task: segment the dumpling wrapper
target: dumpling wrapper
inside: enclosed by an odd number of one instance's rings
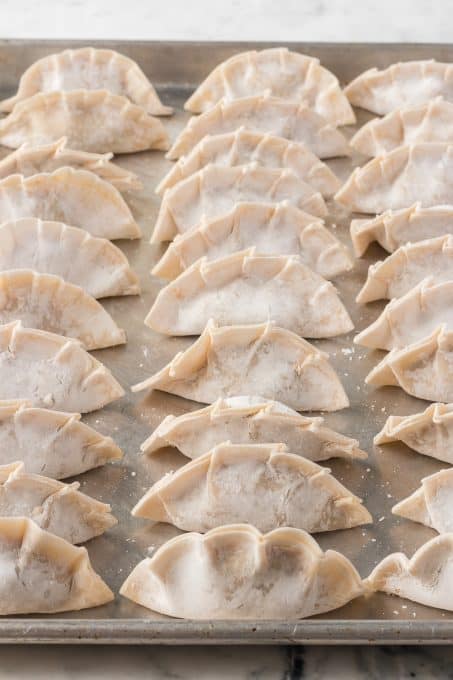
[[[375,68],[369,69],[358,76],[346,87],[344,91],[351,104],[373,112],[379,115],[383,115],[405,106],[416,106],[427,102],[439,96],[453,102],[453,69],[451,64],[438,62],[434,60],[421,60],[396,63],[382,70]]]
[[[214,403],[217,399],[249,394],[258,394],[268,399],[279,401],[297,410],[322,410],[331,411],[347,408],[349,401],[338,377],[328,360],[328,356],[295,334],[275,326],[271,323],[257,325],[218,327],[210,321],[201,336],[186,350],[177,354],[170,363],[154,375],[131,388],[135,392],[147,389],[158,389],[204,403]]]
[[[401,441],[413,450],[441,461],[453,464],[453,404],[434,403],[430,405],[424,412],[406,416],[390,416],[387,420],[384,427],[374,438],[375,445],[380,445],[397,441]]]
[[[65,136],[70,148],[93,153],[131,153],[153,149],[166,151],[169,147],[170,141],[166,130],[161,121],[148,115],[142,108],[133,104],[124,97],[112,94],[105,89],[92,91],[82,89],[68,92],[57,91],[37,94],[17,104],[12,112],[7,117],[0,120],[0,144],[15,150],[25,144],[33,146],[53,143]]]
[[[435,537],[420,547],[409,560],[403,553],[394,553],[388,556],[377,565],[364,584],[368,588],[377,591],[381,591],[425,605],[453,612],[453,595],[451,585],[453,574],[453,534],[447,533]]]
[[[453,235],[445,235],[440,237],[403,245],[383,261],[380,261],[369,267],[367,279],[356,298],[356,303],[365,303],[384,298],[390,299],[401,297],[409,292],[424,279],[429,278],[432,283],[442,283],[452,279],[453,255]]]
[[[39,528],[32,520],[25,518],[2,518],[0,520],[0,570],[2,577],[0,584],[0,615],[14,615],[40,613],[46,614],[80,610],[105,604],[115,599],[112,591],[94,571],[85,548],[73,546],[65,540]]]
[[[243,126],[254,132],[266,133],[293,141],[302,143],[319,158],[327,158],[350,155],[350,147],[344,135],[324,118],[305,105],[269,95],[260,95],[256,96],[247,96],[230,102],[220,101],[210,110],[198,116],[193,116],[180,133],[167,154],[167,158],[174,160],[186,155],[207,135],[215,135],[232,132]]]
[[[393,514],[418,522],[434,529],[441,534],[451,532],[453,527],[453,469],[444,469],[421,480],[421,486],[412,494],[395,505],[392,509]]]
[[[332,337],[349,332],[354,327],[350,317],[339,297],[335,287],[303,264],[297,256],[275,256],[257,254],[252,248],[209,262],[204,257],[160,290],[145,320],[145,324],[157,332],[169,335],[194,335],[202,333],[210,318],[221,326],[262,323],[270,319],[280,326],[308,338],[319,338]]]
[[[184,233],[198,227],[203,220],[224,216],[230,212],[237,203],[250,202],[278,203],[286,200],[293,206],[319,217],[327,216],[328,211],[321,194],[302,181],[291,170],[263,168],[254,163],[248,165],[232,167],[215,166],[210,164],[165,192],[151,239],[152,244],[172,240],[177,234]]]
[[[23,145],[8,155],[0,161],[0,180],[14,174],[20,174],[26,177],[45,172],[50,173],[64,166],[68,166],[78,170],[84,170],[92,172],[104,180],[109,182],[120,191],[142,190],[142,184],[137,175],[120,167],[111,161],[113,153],[98,154],[67,148],[67,137],[63,137],[52,143],[35,146]]]
[[[85,413],[99,409],[124,395],[124,391],[107,368],[87,352],[78,341],[44,331],[24,328],[19,320],[0,327],[0,376],[2,387],[2,397],[7,400],[28,399],[33,406]]]
[[[264,167],[290,169],[302,180],[326,197],[331,196],[341,187],[340,182],[329,167],[324,163],[301,142],[294,142],[267,133],[257,132],[242,127],[234,131],[212,136],[208,134],[194,147],[188,155],[180,158],[158,185],[156,193],[160,195],[183,179],[187,178],[210,163],[230,167],[254,162]]]
[[[359,448],[359,442],[325,427],[323,418],[313,418],[305,417],[281,403],[255,396],[240,396],[224,399],[219,399],[210,406],[178,416],[168,415],[141,446],[141,452],[147,456],[153,455],[164,447],[172,446],[191,459],[197,458],[223,442],[229,441],[233,444],[264,444],[270,442],[282,442],[292,452],[313,461],[322,461],[335,457],[350,459],[365,459],[368,455]]]
[[[343,186],[335,196],[337,202],[352,211],[367,213],[378,213],[390,209],[395,210],[408,207],[417,202],[424,207],[453,203],[453,145],[438,143],[421,143],[416,145],[399,147],[387,154],[371,160],[364,166],[355,169]]]
[[[0,517],[27,517],[34,521],[40,528],[58,536],[73,544],[83,543],[101,534],[118,523],[116,519],[111,513],[110,505],[101,502],[79,491],[80,483],[66,484],[44,476],[26,472],[23,462],[15,462],[8,465],[0,465]]]
[[[251,95],[269,94],[288,100],[296,101],[307,105],[334,125],[347,125],[356,123],[355,114],[335,75],[321,65],[318,59],[280,47],[243,52],[233,56],[218,65],[198,87],[185,104],[184,108],[194,113],[201,113],[210,109],[221,100],[229,101]]]
[[[24,461],[28,473],[42,474],[55,479],[61,479],[77,475],[93,468],[99,467],[110,461],[121,459],[123,454],[121,450],[110,437],[104,436],[80,420],[81,416],[77,413],[67,413],[32,407],[29,400],[0,400],[0,465],[8,465],[19,459]]]
[[[416,202],[413,206],[396,211],[389,210],[372,219],[359,219],[351,221],[351,237],[355,253],[358,257],[362,256],[370,244],[375,241],[390,253],[395,251],[402,245],[409,242],[414,243],[422,240],[440,237],[449,234],[453,234],[453,205],[442,205],[423,208]]]
[[[19,175],[14,175],[0,181],[0,224],[24,218],[35,217],[44,220],[58,221],[84,229],[94,236],[112,239],[128,238],[133,239],[141,237],[141,232],[121,194],[109,183],[99,178],[91,172],[64,167],[51,173],[43,173],[26,178]]]
[[[221,217],[202,221],[198,227],[175,238],[152,270],[153,275],[170,280],[175,278],[202,257],[210,261],[256,245],[258,253],[271,255],[294,254],[299,256],[302,262],[322,276],[329,279],[353,268],[353,261],[348,250],[324,225],[320,219],[304,212],[285,201],[280,203],[236,203],[229,212]]]
[[[17,94],[10,98],[0,102],[0,111],[10,112],[20,102],[40,92],[69,91],[85,88],[89,90],[106,89],[114,94],[124,96],[153,115],[170,115],[174,110],[162,104],[153,86],[135,61],[113,50],[89,47],[69,49],[39,59],[28,68],[21,77]]]
[[[183,534],[168,541],[156,551],[152,557],[145,559],[137,565],[121,587],[120,594],[135,602],[152,610],[174,617],[194,619],[299,619],[332,610],[342,606],[365,592],[360,576],[349,560],[338,552],[329,550],[324,553],[314,539],[305,531],[289,528],[281,528],[264,535],[249,525],[229,525],[214,529],[203,535],[195,533]]]
[[[96,298],[125,295],[136,295],[140,293],[138,277],[131,269],[128,261],[122,251],[107,239],[93,237],[85,230],[68,226],[61,222],[43,221],[38,218],[23,218],[13,222],[0,224],[0,271],[15,269],[31,269],[37,272],[56,275],[82,288],[89,294]]]

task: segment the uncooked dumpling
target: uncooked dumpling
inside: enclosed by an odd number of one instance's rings
[[[103,533],[117,523],[110,511],[110,506],[92,498],[79,491],[80,483],[65,484],[47,477],[27,472],[22,462],[15,462],[8,465],[0,465],[0,517],[29,517],[40,527],[74,544],[82,543]]]
[[[203,220],[197,228],[175,237],[152,271],[153,275],[172,280],[203,256],[209,261],[255,246],[258,253],[272,255],[293,254],[298,255],[303,263],[329,280],[342,272],[352,269],[353,261],[347,248],[326,228],[321,220],[296,208],[286,201],[279,203],[237,203],[225,216],[208,220]]]
[[[63,137],[55,142],[38,146],[31,146],[23,145],[0,161],[0,180],[14,174],[20,174],[27,177],[44,172],[52,172],[62,167],[67,166],[77,169],[90,171],[109,182],[120,191],[139,190],[143,187],[136,174],[122,168],[111,161],[113,153],[98,154],[75,150],[67,147],[67,139]]]
[[[98,298],[123,295],[135,295],[140,293],[138,278],[132,270],[123,252],[107,239],[93,237],[85,230],[68,226],[60,222],[43,221],[38,218],[25,218],[12,222],[0,224],[0,271],[15,269],[31,269],[37,272],[57,275],[69,282],[79,286],[92,296]]]
[[[163,106],[153,86],[135,61],[113,50],[84,47],[77,49],[67,49],[59,53],[49,55],[38,60],[25,71],[20,80],[18,92],[15,96],[0,102],[0,111],[11,111],[17,103],[39,92],[68,91],[84,88],[91,90],[107,89],[112,93],[124,96],[153,115],[168,115],[172,113],[172,108]]]
[[[271,323],[258,325],[218,327],[209,322],[201,337],[185,351],[178,353],[170,363],[153,376],[132,387],[134,392],[146,389],[158,389],[204,403],[212,403],[221,398],[250,394],[259,394],[265,398],[280,401],[297,410],[320,410],[333,411],[347,407],[349,402],[338,377],[328,360],[328,356],[295,334],[275,326]]]
[[[142,108],[133,104],[126,98],[112,94],[106,90],[76,90],[69,92],[58,92],[40,93],[17,104],[12,112],[7,117],[0,120],[0,144],[15,149],[26,143],[33,146],[53,143],[62,137],[66,137],[69,148],[96,153],[130,153],[153,149],[166,151],[169,147],[169,137],[161,121],[148,115]]]
[[[140,447],[143,454],[152,456],[163,447],[171,446],[179,449],[185,456],[194,459],[207,452],[219,444],[228,441],[234,444],[262,444],[270,442],[283,442],[291,452],[299,454],[312,461],[323,461],[333,457],[366,459],[367,454],[360,449],[358,441],[340,434],[324,426],[322,418],[309,418],[301,415],[283,404],[256,396],[239,396],[227,399],[219,399],[211,405],[196,411],[192,411],[177,417],[170,415],[165,418],[146,441]]]
[[[453,469],[444,469],[421,480],[421,485],[413,494],[401,501],[392,508],[393,514],[421,523],[434,529],[440,533],[447,533],[452,531],[453,527]]]
[[[0,224],[26,217],[34,217],[46,220],[54,220],[85,229],[92,235],[112,239],[129,238],[133,239],[141,237],[141,232],[121,194],[110,184],[90,172],[64,167],[51,173],[42,173],[25,179],[18,174],[0,181]]]
[[[32,520],[24,518],[2,518],[0,520],[0,571],[2,575],[0,582],[0,615],[13,615],[39,613],[56,613],[66,611],[76,611],[105,604],[115,599],[113,593],[92,568],[87,551],[82,547],[75,547],[63,539],[39,528]]]
[[[174,160],[189,153],[206,135],[216,135],[235,131],[243,126],[252,131],[266,133],[304,144],[319,158],[326,158],[349,155],[350,148],[344,135],[324,118],[303,104],[267,95],[249,96],[233,101],[221,101],[210,110],[198,116],[192,117],[177,138],[167,155],[168,158]]]
[[[210,318],[222,326],[261,323],[270,319],[280,326],[308,338],[325,338],[347,333],[354,327],[350,317],[339,297],[335,287],[303,264],[297,256],[282,256],[258,255],[254,248],[209,262],[202,258],[160,291],[144,323],[155,331],[168,335],[194,335],[202,333]]]
[[[75,476],[86,471],[103,465],[107,462],[121,459],[123,453],[111,438],[102,435],[81,421],[81,416],[77,413],[67,413],[32,407],[30,402],[25,400],[0,401],[0,465],[7,465],[18,459],[24,461],[26,470],[31,473],[42,474],[57,479]]]
[[[258,51],[254,50],[237,54],[218,65],[198,87],[185,104],[185,109],[194,113],[201,113],[210,109],[221,100],[232,100],[247,96],[267,93],[288,100],[304,103],[335,125],[355,124],[355,115],[334,74],[322,66],[318,59],[280,47]]]
[[[326,216],[327,209],[321,194],[300,179],[291,170],[265,168],[254,164],[244,166],[228,167],[209,165],[171,188],[164,195],[150,243],[156,243],[172,240],[177,234],[186,232],[199,226],[204,219],[211,219],[228,214],[237,203],[248,202],[277,203],[286,200],[296,207],[316,216]]]
[[[440,237],[403,245],[396,251],[384,260],[370,266],[366,281],[356,298],[357,303],[364,303],[383,298],[390,299],[404,295],[424,279],[429,277],[432,283],[441,283],[452,279],[453,255],[453,235],[445,235]]]
[[[85,413],[99,409],[124,395],[124,391],[107,368],[84,350],[78,341],[44,331],[24,328],[19,320],[0,327],[0,375],[3,399],[27,399],[35,406]]]
[[[392,152],[369,161],[365,166],[355,169],[343,186],[335,196],[337,202],[352,211],[367,213],[377,213],[390,209],[395,210],[408,207],[417,202],[424,207],[453,203],[453,146],[441,143],[421,144],[399,147]]]
[[[388,556],[378,564],[365,582],[366,586],[374,590],[386,592],[428,606],[453,611],[453,592],[451,586],[453,575],[453,533],[446,533],[432,539],[420,547],[410,560],[402,553],[395,553]]]
[[[214,529],[203,535],[195,533],[183,534],[164,543],[151,558],[147,558],[138,564],[121,587],[120,594],[150,609],[175,617],[194,619],[296,619],[310,616],[338,608],[365,592],[360,576],[348,559],[339,553],[331,550],[324,553],[309,534],[301,530],[283,527],[264,535],[249,525],[229,525]]]
[[[284,138],[265,133],[240,128],[234,132],[204,137],[187,156],[182,157],[171,169],[157,187],[156,192],[161,195],[167,189],[211,163],[229,167],[255,162],[259,165],[272,168],[289,168],[302,180],[309,184],[324,196],[331,196],[340,188],[340,182],[328,166],[324,163],[303,144],[299,142],[292,142]]]
[[[367,70],[354,79],[345,89],[345,93],[352,104],[381,115],[385,114],[405,106],[414,106],[425,103],[436,97],[441,96],[450,101],[453,100],[453,69],[451,64],[438,62],[434,60],[422,60],[396,63],[382,70],[375,68]]]

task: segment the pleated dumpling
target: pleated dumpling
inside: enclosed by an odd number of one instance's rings
[[[449,463],[453,464],[453,404],[434,403],[430,405],[424,412],[406,416],[390,416],[387,420],[384,427],[374,438],[374,444],[379,445],[400,441],[419,453]]]
[[[0,144],[15,149],[26,143],[33,146],[53,143],[65,136],[70,148],[95,153],[130,153],[152,149],[166,151],[169,147],[169,137],[161,121],[148,115],[142,108],[133,104],[124,97],[112,94],[106,90],[91,91],[82,89],[68,92],[57,91],[37,94],[17,104],[12,112],[7,117],[0,120]]]
[[[312,461],[323,461],[333,457],[352,459],[363,459],[367,457],[366,453],[360,450],[358,441],[338,433],[324,426],[322,418],[309,418],[301,415],[283,404],[256,396],[239,396],[226,399],[219,399],[210,406],[175,417],[171,415],[167,416],[141,446],[142,453],[148,456],[153,455],[163,447],[171,446],[177,448],[186,456],[193,459],[197,458],[223,442],[229,441],[233,444],[263,444],[271,442],[283,442],[291,452],[299,454]]]
[[[233,132],[204,137],[192,150],[188,155],[181,158],[170,170],[157,187],[156,191],[160,196],[167,189],[211,163],[229,167],[255,162],[259,165],[272,168],[287,168],[293,171],[301,180],[305,181],[324,196],[331,196],[340,188],[340,182],[329,167],[324,163],[303,144],[299,142],[292,142],[284,138],[261,132],[255,132],[246,128],[240,128]]]
[[[451,532],[453,528],[453,468],[442,470],[421,480],[421,486],[412,494],[395,505],[392,509],[393,514],[418,522],[434,529],[441,534]]]
[[[453,145],[441,143],[421,144],[399,147],[387,154],[369,161],[365,166],[355,169],[343,186],[335,196],[337,202],[352,211],[367,213],[378,213],[390,209],[396,210],[409,207],[417,201],[424,207],[453,203]]]
[[[263,532],[286,526],[305,530],[310,533],[346,529],[372,522],[371,516],[359,499],[335,479],[328,470],[300,456],[289,453],[283,444],[236,444],[224,443],[164,477],[152,486],[132,510],[132,515],[160,522],[166,522],[186,531],[197,531],[202,533],[225,524],[248,523]]]
[[[338,552],[329,550],[324,553],[314,539],[305,531],[289,528],[281,528],[264,535],[249,525],[228,525],[211,530],[206,534],[189,533],[170,539],[151,556],[138,564],[121,587],[120,594],[150,609],[174,617],[194,619],[299,619],[338,608],[365,592],[361,578],[349,560]]]
[[[210,322],[200,337],[186,350],[177,354],[170,363],[153,376],[132,387],[134,392],[146,389],[158,389],[204,403],[214,403],[217,399],[248,394],[259,394],[265,398],[280,401],[297,410],[320,410],[333,411],[347,407],[350,403],[336,373],[329,362],[328,356],[295,334],[275,326],[271,323],[259,325],[217,327]]]
[[[228,214],[237,203],[246,202],[257,202],[276,203],[286,200],[296,207],[316,216],[326,216],[327,209],[321,194],[300,179],[291,170],[263,168],[255,164],[240,166],[228,167],[209,165],[171,188],[164,195],[151,239],[152,244],[172,240],[177,234],[186,232],[198,226],[203,219],[211,219]]]
[[[9,401],[0,400],[0,465],[8,465],[19,459],[24,462],[27,472],[41,474],[57,479],[75,476],[86,471],[103,465],[107,462],[121,459],[122,451],[111,438],[102,435],[81,421],[81,414],[60,412],[41,408],[32,407],[30,401],[18,399]]]
[[[49,173],[65,166],[80,170],[90,171],[111,184],[120,191],[139,190],[143,187],[136,174],[122,168],[111,161],[113,153],[98,154],[67,148],[67,138],[63,137],[55,142],[36,146],[29,146],[25,144],[5,157],[0,162],[0,180],[14,174],[20,174],[27,177],[44,172]]]
[[[99,409],[124,395],[124,391],[107,368],[84,350],[78,341],[40,330],[24,328],[19,320],[0,327],[0,376],[2,387],[2,397],[7,400],[28,399],[33,406],[85,413]]]
[[[160,291],[144,323],[155,331],[168,335],[195,335],[201,333],[210,319],[222,326],[261,323],[270,319],[280,326],[308,338],[331,337],[349,332],[354,327],[349,315],[340,299],[335,287],[303,264],[297,256],[282,256],[258,255],[254,248],[209,262],[204,258],[198,261]]]
[[[0,517],[29,517],[41,528],[64,539],[73,544],[79,544],[103,533],[118,522],[110,511],[110,506],[80,492],[78,482],[66,484],[44,476],[27,472],[22,462],[17,462],[7,465],[0,465]]]
[[[202,221],[198,227],[175,238],[152,270],[153,275],[170,280],[175,278],[203,256],[209,261],[255,246],[258,253],[273,255],[294,254],[299,256],[302,262],[322,276],[328,279],[353,268],[353,261],[348,250],[324,225],[320,219],[304,212],[285,201],[280,203],[237,203],[225,216]]]
[[[231,57],[217,66],[199,86],[185,104],[185,109],[194,113],[201,113],[210,109],[221,100],[228,101],[250,95],[269,94],[285,99],[304,103],[335,125],[355,124],[355,115],[334,74],[322,66],[318,59],[280,47],[240,53]]]
[[[37,272],[52,274],[62,277],[66,281],[81,287],[89,294],[96,298],[125,295],[135,295],[140,293],[138,278],[131,269],[128,261],[123,252],[107,239],[93,237],[85,230],[68,226],[60,222],[43,221],[38,218],[25,218],[12,222],[0,224],[0,271],[15,269],[31,269]]]
[[[453,69],[451,64],[438,62],[434,60],[422,60],[396,63],[382,70],[375,68],[369,69],[358,76],[345,88],[345,92],[351,104],[368,110],[380,115],[384,115],[390,112],[405,106],[414,106],[425,103],[441,95],[446,100],[453,101]]]
[[[112,239],[128,238],[132,239],[141,237],[141,232],[121,194],[110,184],[90,172],[64,167],[51,173],[42,173],[25,179],[17,174],[0,181],[0,223],[13,221],[26,217],[34,217],[46,220],[54,220],[85,229],[92,235]]]
[[[216,135],[235,131],[243,126],[252,131],[266,133],[304,144],[319,158],[326,158],[349,155],[350,148],[343,134],[321,116],[305,105],[285,99],[264,95],[248,96],[232,101],[220,101],[212,109],[190,119],[186,126],[180,133],[167,155],[168,158],[174,160],[189,153],[206,135]]]
[[[105,604],[113,600],[114,596],[110,589],[92,568],[87,551],[82,547],[75,547],[63,539],[41,529],[32,520],[24,518],[2,518],[0,520],[0,571],[2,575],[0,582],[0,615],[13,615],[39,613],[56,613],[66,611],[76,611]]]
[[[432,283],[441,283],[452,279],[453,255],[453,235],[445,235],[440,237],[403,245],[384,260],[369,267],[367,279],[355,300],[359,303],[364,303],[384,298],[390,299],[404,295],[425,278],[430,278]]]
[[[404,553],[396,553],[389,555],[378,564],[365,582],[368,588],[394,595],[428,606],[446,610],[453,611],[453,594],[451,586],[453,575],[453,533],[445,533],[430,540],[419,548],[409,560]]]

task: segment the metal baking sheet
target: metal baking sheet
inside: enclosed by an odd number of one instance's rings
[[[110,605],[65,615],[0,618],[0,642],[205,643],[384,643],[407,642],[451,643],[453,639],[453,614],[379,594],[367,599],[361,598],[336,611],[309,620],[280,622],[198,622],[177,620],[155,614],[117,595]],[[350,397],[351,407],[325,416],[328,426],[358,439],[370,458],[362,462],[328,461],[333,473],[365,502],[374,517],[374,525],[316,536],[322,548],[336,548],[350,558],[364,578],[387,553],[401,550],[410,555],[436,532],[391,515],[391,506],[414,490],[423,477],[439,470],[443,465],[397,444],[374,450],[371,440],[390,414],[409,414],[424,409],[427,403],[408,397],[398,388],[371,389],[364,385],[364,378],[383,353],[367,351],[352,344],[353,334],[315,344],[328,351]],[[86,544],[93,564],[115,593],[135,565],[145,556],[149,547],[156,547],[180,532],[169,525],[156,525],[130,517],[130,510],[148,487],[164,473],[188,461],[176,451],[168,450],[148,461],[138,455],[139,445],[168,413],[179,415],[201,405],[160,392],[132,394],[128,389],[125,398],[83,419],[106,434],[111,434],[126,453],[122,462],[80,475],[81,490],[111,504],[119,526]],[[128,196],[128,201],[145,235],[141,241],[119,243],[141,278],[142,296],[105,300],[106,308],[128,333],[127,346],[95,352],[126,388],[158,370],[193,339],[161,337],[145,327],[142,321],[162,284],[148,273],[164,249],[148,244],[160,203],[153,188],[171,165],[159,151],[118,157],[118,164],[139,174],[145,186],[143,192]],[[190,91],[216,64],[236,52],[250,48],[250,44],[182,43],[114,43],[97,43],[119,50],[135,59],[157,86],[165,103],[174,106],[177,114],[164,121],[173,139],[189,117],[181,108]],[[383,67],[399,60],[426,58],[453,61],[453,46],[426,45],[292,44],[290,48],[319,57],[344,83],[371,66]],[[38,58],[78,42],[0,42],[0,97],[13,94],[22,71]],[[385,255],[376,244],[349,274],[340,277],[335,281],[359,331],[375,319],[384,305],[378,302],[359,308],[354,301],[370,263]],[[329,222],[340,240],[349,244],[349,216],[331,204]],[[340,177],[346,178],[355,160],[334,160],[329,164]],[[370,116],[360,111],[360,125]]]

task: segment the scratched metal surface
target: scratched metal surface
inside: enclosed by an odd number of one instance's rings
[[[451,642],[453,638],[453,615],[383,595],[359,599],[337,611],[309,620],[294,622],[195,622],[175,620],[148,611],[117,595],[121,584],[150,546],[157,547],[179,531],[167,525],[156,525],[130,517],[130,509],[150,485],[164,473],[188,461],[179,453],[168,449],[150,461],[138,456],[139,445],[169,412],[178,415],[201,405],[159,392],[133,395],[127,387],[156,371],[193,340],[181,338],[162,338],[144,326],[143,320],[162,284],[148,273],[164,249],[148,244],[160,203],[153,188],[171,165],[159,151],[118,157],[117,163],[136,172],[144,182],[144,191],[126,197],[145,237],[140,241],[119,243],[141,280],[142,296],[104,300],[105,307],[128,333],[128,345],[95,353],[112,371],[126,389],[126,397],[83,419],[104,433],[112,435],[125,452],[124,461],[79,476],[82,491],[111,504],[120,524],[103,536],[86,544],[94,567],[117,594],[114,602],[103,607],[65,615],[6,618],[0,619],[0,641],[48,642],[187,643],[334,642]],[[350,489],[362,498],[374,517],[374,525],[318,535],[320,546],[338,549],[350,558],[364,578],[387,553],[401,550],[410,554],[436,533],[425,527],[391,516],[391,506],[417,488],[421,478],[440,469],[442,465],[396,444],[374,449],[371,440],[390,414],[410,414],[426,408],[426,403],[409,397],[397,388],[372,389],[364,385],[365,376],[383,353],[367,351],[352,345],[353,334],[315,343],[328,352],[348,392],[352,406],[344,411],[326,415],[326,423],[334,429],[358,439],[370,458],[362,462],[328,461],[333,473]],[[176,114],[164,121],[173,139],[189,116],[182,112],[183,103],[194,86],[220,61],[248,45],[180,43],[161,44],[117,43],[108,45],[134,57],[158,86],[164,102],[175,107]],[[318,56],[344,83],[369,66],[384,66],[401,59],[433,57],[449,61],[453,58],[453,47],[442,46],[362,45],[300,45],[291,48]],[[38,57],[77,43],[19,42],[0,42],[0,96],[12,94],[22,71]],[[376,303],[360,308],[353,301],[366,275],[368,265],[386,253],[374,245],[351,272],[335,280],[358,331],[374,320],[384,304]],[[349,244],[349,216],[331,203],[329,223],[340,240]],[[359,159],[330,161],[330,165],[341,178],[345,178]],[[359,112],[360,125],[369,117],[363,112]]]

